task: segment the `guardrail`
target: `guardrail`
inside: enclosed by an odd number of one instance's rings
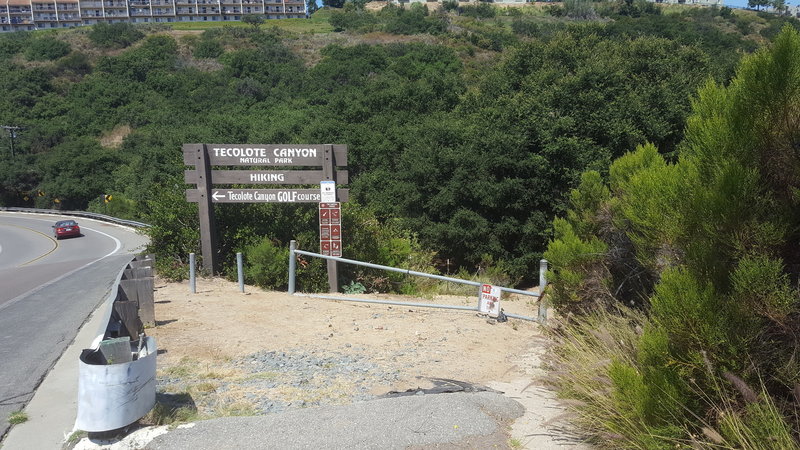
[[[153,306],[153,276],[152,269],[155,258],[151,255],[140,255],[133,259],[117,276],[116,286],[104,305],[104,326],[98,332],[89,348],[82,351],[79,362],[78,409],[76,428],[88,432],[106,432],[129,425],[147,414],[155,404],[156,390],[156,361],[157,351],[155,339],[145,334],[145,326],[155,326]]]
[[[294,295],[324,299],[368,303],[397,305],[473,311],[479,311],[479,306],[472,307],[422,303],[415,303],[333,296],[326,296],[314,294],[296,294],[296,255],[302,255],[366,267],[384,270],[450,282],[480,287],[483,283],[404,269],[325,255],[296,249],[296,240],[290,240],[288,293]],[[505,313],[505,316],[530,321],[536,321],[542,324],[546,323],[547,317],[547,309],[542,297],[544,291],[547,285],[546,275],[548,263],[543,258],[540,262],[540,283],[538,292],[533,292],[498,286],[501,291],[540,298],[538,318],[533,318],[515,314]]]
[[[54,210],[33,208],[13,207],[0,207],[0,211],[17,212],[36,214],[50,214],[81,217],[84,217],[137,228],[148,228],[152,225],[136,221],[118,218],[102,214],[82,211],[72,211]]]

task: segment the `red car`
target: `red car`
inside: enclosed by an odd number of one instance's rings
[[[62,221],[59,221],[53,226],[55,238],[59,239],[63,237],[81,236],[80,228],[77,222],[73,220],[66,220]]]

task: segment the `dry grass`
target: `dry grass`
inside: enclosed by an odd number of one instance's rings
[[[118,125],[111,130],[103,133],[100,138],[100,143],[104,148],[117,149],[122,145],[124,138],[130,134],[134,130],[128,125]]]

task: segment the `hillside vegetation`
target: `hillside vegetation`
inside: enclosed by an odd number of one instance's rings
[[[429,11],[421,5],[370,12],[353,3],[333,12],[323,9],[311,24],[329,17],[333,28],[347,32],[297,32],[269,26],[225,26],[200,32],[172,31],[164,26],[135,27],[123,23],[57,32],[0,35],[0,124],[24,127],[15,140],[16,157],[6,153],[0,172],[0,204],[99,210],[152,222],[154,249],[177,266],[198,246],[195,206],[184,202],[180,145],[195,142],[266,143],[344,143],[349,145],[352,198],[348,220],[367,221],[347,227],[346,252],[354,258],[368,259],[397,253],[382,247],[386,232],[409,252],[392,263],[416,260],[427,266],[433,253],[441,269],[492,270],[508,283],[530,279],[550,235],[550,220],[565,208],[566,195],[587,168],[606,173],[609,162],[645,142],[653,142],[664,155],[673,155],[682,137],[691,94],[709,79],[726,83],[738,58],[774,36],[769,31],[782,17],[734,13],[727,9],[686,9],[666,14],[646,3],[603,3],[591,20],[577,20],[569,7],[497,10],[486,4],[450,11]],[[224,255],[253,246],[284,246],[295,237],[305,249],[316,246],[316,220],[313,206],[218,205]],[[113,193],[115,201],[105,206],[98,198]],[[11,147],[8,133],[0,141],[4,152]],[[371,238],[355,236],[375,224]]]
[[[787,26],[772,47],[745,58],[730,84],[706,83],[695,98],[677,160],[668,162],[651,143],[643,145],[613,162],[606,182],[597,171],[584,172],[580,186],[571,192],[571,206],[565,218],[554,221],[555,236],[545,255],[554,262],[554,300],[561,311],[574,311],[580,318],[561,327],[554,366],[573,373],[573,380],[553,380],[566,396],[579,400],[577,421],[607,445],[641,448],[703,447],[781,449],[800,448],[800,302],[798,260],[798,202],[800,123],[800,34]]]
[[[346,257],[419,270],[448,272],[502,284],[530,284],[542,255],[552,262],[552,300],[564,319],[554,330],[553,385],[573,403],[574,420],[596,444],[612,448],[798,448],[800,398],[799,209],[800,27],[795,19],[726,8],[663,7],[642,1],[588,3],[580,0],[546,6],[500,9],[486,3],[464,6],[450,1],[434,12],[421,5],[373,10],[358,1],[318,12],[312,19],[222,27],[101,25],[90,29],[0,35],[0,125],[23,126],[14,139],[0,135],[0,205],[92,210],[147,221],[162,275],[184,277],[187,254],[200,252],[196,205],[184,201],[182,143],[339,143],[348,145],[351,199],[343,208]],[[216,206],[222,253],[229,271],[235,251],[245,252],[248,281],[270,288],[285,289],[288,241],[297,238],[301,249],[317,248],[317,205],[225,204]],[[364,269],[343,268],[340,281],[348,290],[397,291],[418,294],[435,287]],[[299,290],[323,290],[328,286],[322,261],[300,260]],[[102,194],[113,194],[113,202],[103,204]]]

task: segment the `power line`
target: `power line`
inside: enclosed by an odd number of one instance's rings
[[[15,156],[15,151],[14,147],[15,139],[17,136],[17,132],[24,129],[24,127],[3,125],[0,125],[0,127],[8,131],[10,135],[11,141],[11,150],[12,158],[16,157]]]

